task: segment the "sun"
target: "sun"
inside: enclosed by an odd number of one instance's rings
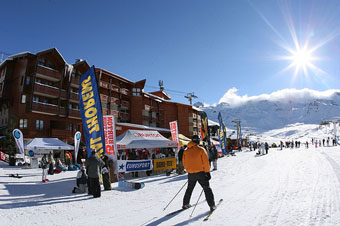
[[[304,68],[311,64],[313,60],[312,54],[308,50],[304,49],[302,49],[293,53],[291,57],[292,62],[295,66],[300,68]]]
[[[308,76],[308,72],[309,70],[316,71],[322,71],[314,65],[314,61],[318,60],[318,58],[314,56],[313,57],[313,53],[316,49],[317,48],[312,48],[308,46],[308,42],[301,46],[297,41],[295,44],[295,49],[290,48],[286,46],[285,48],[289,53],[290,55],[282,57],[281,58],[281,59],[290,61],[290,64],[283,71],[288,70],[292,68],[295,68],[294,78],[295,77],[302,72],[306,76]]]

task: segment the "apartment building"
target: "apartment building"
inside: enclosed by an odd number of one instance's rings
[[[79,97],[78,93],[80,76],[88,70],[90,66],[83,60],[77,60],[72,64],[68,64],[56,48],[52,48],[34,54],[27,52],[17,54],[10,56],[0,64],[0,129],[13,128],[21,129],[26,140],[38,137],[55,137],[72,144],[74,133],[78,130],[82,131],[82,125],[79,107]],[[200,110],[190,105],[172,102],[170,96],[162,90],[150,93],[144,92],[145,80],[134,82],[101,68],[96,68],[96,74],[101,101],[103,115],[114,115],[117,120],[117,136],[127,129],[155,129],[166,135],[170,135],[169,122],[178,120],[179,132],[186,136],[190,137],[195,134],[199,134],[200,128]]]

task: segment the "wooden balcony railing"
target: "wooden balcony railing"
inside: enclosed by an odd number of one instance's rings
[[[47,104],[39,102],[33,102],[32,105],[32,111],[44,113],[47,113],[53,115],[57,115],[58,111],[58,107],[57,105]]]
[[[40,65],[38,65],[37,68],[37,74],[40,74],[45,76],[45,79],[47,76],[50,80],[55,81],[60,81],[62,77],[62,74],[59,72],[53,69],[48,68]]]
[[[48,86],[40,83],[35,83],[34,89],[34,93],[39,93],[39,95],[48,96],[59,97],[59,92],[60,92],[59,88],[55,87]]]

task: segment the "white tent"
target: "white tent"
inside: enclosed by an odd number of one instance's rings
[[[74,146],[69,145],[65,143],[57,138],[34,138],[34,139],[25,145],[25,150],[29,150],[36,151],[40,150],[41,152],[45,151],[60,150],[74,150]]]
[[[148,148],[175,148],[177,147],[177,143],[162,136],[158,131],[140,130],[127,130],[126,132],[117,137],[117,148],[120,149],[127,149]]]

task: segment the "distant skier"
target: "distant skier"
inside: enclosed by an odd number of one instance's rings
[[[265,150],[266,154],[268,154],[269,146],[267,142],[265,142]]]
[[[215,145],[212,145],[212,156],[213,168],[214,166],[213,170],[217,170],[217,163],[218,157],[218,153],[217,149]]]
[[[194,188],[197,181],[201,185],[204,191],[207,202],[210,208],[210,210],[214,210],[216,208],[214,198],[214,196],[209,184],[209,180],[211,179],[209,162],[208,155],[205,149],[200,146],[199,147],[200,139],[197,135],[194,135],[191,142],[188,145],[188,149],[184,152],[183,157],[183,163],[184,167],[188,173],[188,186],[183,199],[183,204],[182,208],[186,209],[190,207],[190,199]]]
[[[308,145],[309,145],[307,140],[306,143],[306,147],[308,150]]]
[[[42,182],[46,182],[50,180],[47,179],[47,170],[48,162],[46,154],[44,154],[40,162],[41,163],[42,173]]]

